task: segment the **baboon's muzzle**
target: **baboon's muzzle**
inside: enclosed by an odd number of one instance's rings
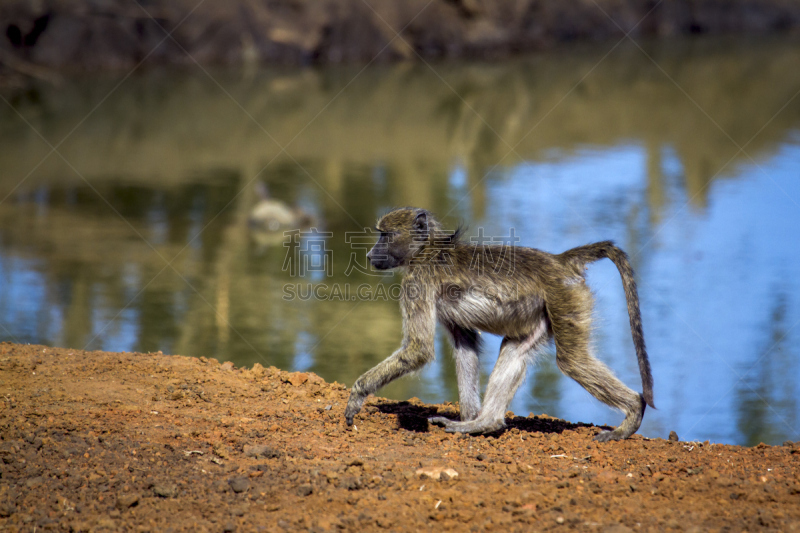
[[[388,252],[388,247],[376,245],[368,252],[367,257],[373,267],[379,270],[385,270],[393,268],[396,266],[395,262]]]

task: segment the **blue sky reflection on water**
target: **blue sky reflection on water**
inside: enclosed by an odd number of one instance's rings
[[[395,301],[284,299],[287,284],[317,287],[322,284],[365,284],[373,290],[400,278],[345,273],[353,250],[343,236],[368,225],[393,205],[422,205],[442,216],[448,228],[465,221],[470,235],[508,236],[512,227],[521,244],[555,252],[593,241],[613,239],[629,253],[638,278],[645,332],[654,373],[656,410],[647,410],[641,434],[662,438],[674,429],[682,439],[744,444],[800,439],[800,238],[800,98],[791,105],[800,77],[782,66],[799,62],[798,47],[780,43],[734,51],[711,79],[723,53],[712,46],[653,55],[716,121],[716,125],[644,59],[614,54],[576,86],[600,57],[542,56],[520,64],[442,66],[439,74],[470,101],[460,100],[427,68],[375,67],[342,91],[349,77],[338,71],[286,71],[245,80],[235,72],[219,78],[242,108],[204,78],[190,74],[133,76],[63,145],[62,154],[81,175],[54,157],[38,165],[48,150],[13,113],[0,116],[0,223],[0,339],[85,349],[165,352],[312,371],[347,385],[399,346],[402,320]],[[319,271],[297,280],[282,268],[288,251],[281,236],[259,236],[246,222],[255,203],[254,180],[265,182],[274,197],[313,213],[321,230],[331,232],[332,278]],[[615,425],[622,419],[557,371],[552,345],[530,372],[510,407],[517,415],[545,413],[575,421]],[[592,264],[587,277],[596,295],[595,351],[632,389],[641,390],[620,278],[610,261]],[[101,81],[42,91],[40,98],[18,104],[20,113],[50,138],[62,138],[92,107]],[[382,389],[382,397],[456,402],[455,372],[444,333],[436,334],[437,360],[420,373]],[[303,130],[284,157],[240,109],[244,108],[284,144]],[[487,335],[482,362],[484,385],[497,356],[501,339]]]

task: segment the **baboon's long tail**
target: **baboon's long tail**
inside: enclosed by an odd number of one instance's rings
[[[653,401],[653,381],[643,333],[637,288],[632,269],[626,253],[609,241],[600,242],[575,248],[568,251],[561,255],[582,270],[586,264],[605,258],[610,259],[616,266],[621,276],[625,293],[631,329],[643,386],[643,397],[648,406],[655,408]]]

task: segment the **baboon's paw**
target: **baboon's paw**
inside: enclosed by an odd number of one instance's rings
[[[451,421],[446,427],[446,431],[452,433],[467,433],[471,434],[490,433],[501,429],[506,426],[503,421],[488,421],[480,419],[466,422],[461,422]]]
[[[439,425],[447,428],[451,424],[456,422],[448,418],[439,416],[440,417],[434,417],[428,418],[428,422],[435,425]]]
[[[357,394],[352,391],[345,411],[345,419],[348,426],[352,426],[354,422],[354,417],[361,409],[365,401],[366,397]]]
[[[607,442],[614,441],[623,440],[630,435],[627,435],[618,429],[611,431],[602,431],[593,438],[594,441],[601,442]]]

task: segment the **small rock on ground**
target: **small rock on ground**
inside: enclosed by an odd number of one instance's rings
[[[250,482],[247,477],[235,477],[229,480],[229,484],[232,490],[237,493],[241,493],[247,491],[250,486]]]

